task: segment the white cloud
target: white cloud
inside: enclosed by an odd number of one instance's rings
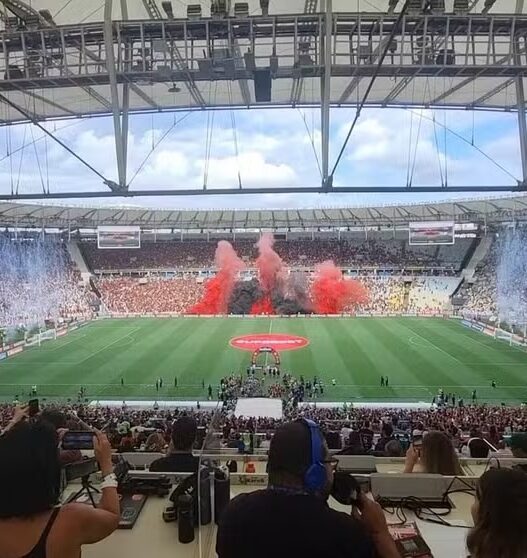
[[[516,174],[520,173],[519,151],[514,116],[456,111],[435,113],[436,124],[432,121],[434,112],[425,110],[420,120],[420,111],[366,109],[357,125],[335,178],[335,186],[405,185],[410,161],[414,185],[440,185],[448,170],[449,185],[510,184],[511,179],[464,141],[449,133],[445,143],[443,124],[470,141],[473,130],[476,142],[489,156]],[[236,112],[239,154],[236,158],[229,113],[218,114],[213,129],[208,181],[209,189],[238,187],[238,168],[245,187],[320,186],[320,177],[311,142],[320,153],[319,110],[303,110],[309,133],[298,109]],[[140,117],[131,130],[129,141],[128,178],[132,177],[137,169],[147,160],[133,184],[134,189],[200,188],[203,184],[208,116],[198,112],[179,124],[152,153],[152,147],[173,123],[171,116]],[[73,124],[69,122],[46,125],[92,165],[110,179],[117,179],[116,161],[111,119],[95,119]],[[149,200],[138,199],[133,203],[185,207],[300,207],[363,203],[374,197],[336,194],[328,195],[309,194],[273,196],[251,196]],[[51,140],[35,143],[45,184],[49,180],[52,191],[96,191],[105,189],[100,179]],[[25,144],[25,149],[0,165],[1,191],[9,191],[11,182],[20,183],[19,192],[41,192],[41,178],[28,127],[21,126],[11,129],[12,151]],[[354,114],[353,109],[332,110],[332,164],[337,155]],[[403,194],[396,199],[415,199]],[[42,132],[34,130],[34,137],[38,138]]]

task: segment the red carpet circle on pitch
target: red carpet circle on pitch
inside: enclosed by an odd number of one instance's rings
[[[230,340],[230,345],[234,348],[253,352],[254,351],[261,348],[269,348],[279,352],[301,349],[309,345],[309,340],[303,337],[285,334],[276,334],[270,333],[268,334],[253,334],[236,337]]]

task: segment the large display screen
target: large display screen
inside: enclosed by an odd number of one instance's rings
[[[98,249],[137,249],[141,247],[141,232],[140,227],[120,226],[102,226],[97,229],[98,235]]]
[[[424,222],[422,223],[410,223],[409,228],[409,245],[443,245],[448,244],[450,245],[455,243],[455,222]]]

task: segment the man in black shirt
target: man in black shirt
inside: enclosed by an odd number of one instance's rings
[[[333,462],[330,458],[327,446],[320,435],[315,433],[306,420],[286,424],[278,428],[271,442],[268,465],[269,485],[267,489],[240,495],[230,502],[222,516],[218,530],[216,549],[219,558],[324,558],[372,558],[376,553],[383,558],[396,558],[399,554],[389,534],[383,512],[379,505],[363,495],[360,496],[360,518],[331,509],[327,503],[333,480]],[[319,481],[313,483],[313,468]]]
[[[199,458],[192,455],[192,450],[197,434],[197,425],[195,420],[191,417],[187,416],[182,416],[174,424],[172,428],[172,440],[170,452],[167,456],[156,460],[151,464],[149,470],[152,472],[195,472],[198,470]]]
[[[389,423],[383,423],[381,431],[381,436],[377,442],[375,449],[376,452],[384,452],[386,444],[391,441],[395,439],[393,435],[393,426]]]

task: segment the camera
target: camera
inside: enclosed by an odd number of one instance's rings
[[[343,471],[336,471],[334,475],[334,479],[331,494],[336,501],[343,505],[359,506],[361,491],[362,493],[361,485],[353,475]]]
[[[94,439],[94,433],[91,431],[67,431],[62,440],[62,449],[67,450],[93,450],[94,448],[93,437]]]

